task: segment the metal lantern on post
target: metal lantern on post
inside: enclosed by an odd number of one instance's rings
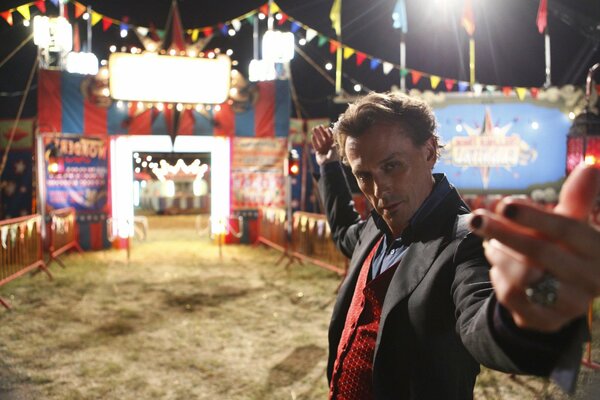
[[[567,175],[578,165],[582,162],[600,167],[600,116],[592,111],[591,98],[591,93],[593,77],[596,70],[600,68],[600,63],[596,63],[589,70],[586,81],[585,99],[586,103],[584,112],[576,117],[567,137],[567,148],[566,169]],[[583,366],[596,370],[600,370],[600,365],[592,360],[591,336],[586,346],[585,356],[582,361]],[[588,310],[588,326],[591,327],[593,315],[593,303],[591,303]]]
[[[586,105],[584,112],[579,115],[575,119],[567,137],[566,173],[569,174],[579,163],[584,162],[589,165],[595,165],[600,166],[600,116],[592,112],[591,95],[593,76],[596,70],[600,68],[600,62],[590,67],[586,81],[586,89],[585,93]]]

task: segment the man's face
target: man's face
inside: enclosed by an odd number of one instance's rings
[[[345,153],[360,188],[377,212],[381,215],[395,237],[400,235],[412,216],[430,193],[434,183],[431,171],[436,160],[436,150],[433,138],[428,140],[425,144],[416,148],[412,141],[404,132],[401,126],[389,124],[376,124],[357,138],[347,137],[345,144]]]

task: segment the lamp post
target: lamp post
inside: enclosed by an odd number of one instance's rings
[[[589,165],[593,165],[600,166],[600,116],[592,112],[591,97],[591,91],[594,72],[600,68],[600,62],[590,68],[587,76],[585,96],[586,104],[584,111],[579,115],[575,119],[567,137],[566,173],[569,174],[579,163],[584,162]]]
[[[583,162],[589,165],[600,167],[600,116],[592,112],[591,97],[591,91],[594,72],[600,68],[600,63],[597,63],[589,69],[586,81],[585,100],[586,102],[584,112],[576,117],[567,137],[567,146],[566,171],[567,175],[579,164]],[[591,336],[586,346],[585,356],[581,364],[591,369],[600,370],[600,365],[592,360],[591,347]],[[588,326],[592,326],[593,312],[593,303],[590,303],[588,311]]]

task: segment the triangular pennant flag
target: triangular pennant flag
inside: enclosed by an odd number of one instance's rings
[[[530,92],[531,96],[533,99],[537,99],[539,93],[539,89],[537,88],[530,88]]]
[[[40,11],[41,13],[45,14],[46,12],[46,8],[45,1],[43,0],[38,0],[34,2],[36,6]]]
[[[347,60],[349,58],[355,53],[355,50],[351,48],[347,47],[344,47],[343,52],[343,58]]]
[[[82,14],[86,12],[86,8],[83,4],[76,2],[74,3],[75,9],[75,13],[74,15],[77,20]]]
[[[412,81],[413,85],[416,85],[419,81],[421,79],[422,73],[418,71],[413,70],[412,73]]]
[[[463,12],[461,20],[461,24],[469,36],[473,36],[475,29],[475,23],[473,11],[471,3],[471,0],[465,0],[464,5]]]
[[[149,29],[144,27],[138,27],[134,30],[140,35],[143,36],[147,36],[149,32]]]
[[[461,81],[459,81],[458,84],[458,91],[460,92],[464,92],[468,89],[469,85],[469,82]]]
[[[103,27],[103,31],[105,31],[112,25],[113,21],[111,18],[107,17],[103,17],[102,21]]]
[[[288,15],[284,13],[280,13],[281,18],[279,18],[277,23],[279,26],[283,25],[288,18]]]
[[[96,12],[92,11],[91,22],[92,26],[95,26],[101,19],[102,21],[102,15]]]
[[[306,30],[306,41],[309,42],[317,36],[317,31],[314,30],[310,28]]]
[[[200,31],[199,29],[193,29],[192,31],[191,38],[194,43],[198,40],[199,35]]]
[[[228,35],[228,31],[229,29],[227,25],[225,24],[219,24],[219,29],[221,33],[225,36]]]
[[[300,29],[300,25],[294,21],[294,22],[291,23],[290,31],[293,33],[295,33]]]
[[[489,92],[492,93],[496,91],[496,86],[494,85],[486,85],[485,89]]]
[[[164,29],[160,29],[162,30],[157,30],[155,31],[160,41],[164,40],[166,32]]]
[[[268,15],[269,12],[268,3],[265,3],[264,5],[259,8],[259,12],[260,12],[265,15]]]
[[[539,33],[542,34],[546,30],[547,24],[547,0],[540,0],[539,6],[537,14],[536,22],[538,29]]]
[[[505,96],[509,96],[510,95],[512,91],[512,87],[508,86],[504,86],[503,88],[502,86],[502,91]]]
[[[249,23],[253,24],[254,23],[255,15],[253,14],[250,14],[245,18]]]
[[[523,101],[525,97],[527,90],[526,88],[522,87],[517,87],[516,86],[515,91],[519,100]]]
[[[59,0],[50,0],[52,4],[56,7],[58,7],[59,3]]]
[[[484,86],[482,84],[476,83],[475,83],[472,88],[474,93],[478,96],[482,94]]]
[[[372,59],[371,58],[370,64],[370,68],[371,70],[375,70],[381,63],[382,62],[378,59],[374,59],[376,58]]]
[[[400,70],[400,75],[401,77],[405,77],[409,74],[410,70],[404,68]]]
[[[330,40],[330,53],[335,53],[339,47],[339,42],[338,42],[334,40]]]
[[[356,53],[356,65],[359,66],[363,63],[366,58],[366,54],[358,51]]]
[[[240,20],[236,19],[233,19],[231,22],[232,27],[233,27],[236,32],[240,30],[242,25]]]
[[[9,9],[8,11],[1,12],[0,15],[1,16],[5,19],[8,24],[12,26],[13,24],[13,20],[12,13]]]
[[[318,35],[318,47],[322,47],[326,42],[327,44],[328,38],[322,35]]]
[[[383,72],[386,76],[387,75],[392,71],[393,67],[394,67],[392,63],[387,62],[383,62]]]
[[[3,248],[6,249],[7,247],[7,240],[9,228],[8,225],[3,225],[5,226],[0,227],[0,240]]]
[[[213,28],[211,27],[207,27],[202,30],[205,37],[208,37],[213,35]]]
[[[23,17],[26,20],[30,20],[30,13],[29,4],[25,4],[18,7],[16,9]]]
[[[431,87],[432,89],[436,89],[439,84],[441,80],[442,79],[438,76],[432,75],[430,78]]]
[[[274,2],[272,2],[270,6],[270,10],[271,14],[275,14],[280,11],[280,9],[278,5]]]
[[[447,91],[451,91],[453,88],[456,82],[455,80],[451,79],[446,79],[444,80],[445,86]]]

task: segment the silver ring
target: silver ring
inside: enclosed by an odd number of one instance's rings
[[[541,279],[532,285],[526,288],[525,293],[530,302],[547,307],[551,307],[557,303],[559,283],[552,275],[545,273]]]

